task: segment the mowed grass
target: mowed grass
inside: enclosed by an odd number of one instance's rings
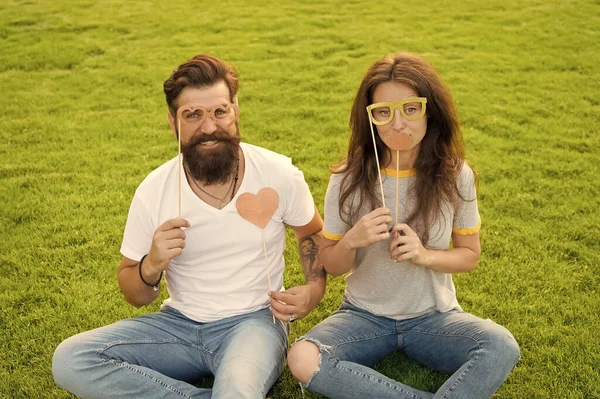
[[[349,138],[347,124],[351,101],[368,66],[383,55],[402,50],[417,53],[434,63],[454,95],[463,124],[468,160],[480,174],[479,203],[482,220],[482,256],[477,270],[455,277],[459,300],[465,310],[508,327],[521,345],[522,359],[494,398],[600,398],[599,265],[600,261],[599,170],[600,4],[596,1],[452,1],[408,2],[389,1],[215,2],[27,1],[4,0],[0,5],[0,357],[0,398],[57,398],[70,397],[52,383],[51,358],[56,345],[71,335],[125,318],[157,310],[161,301],[139,310],[128,305],[120,294],[116,279],[120,243],[130,201],[137,185],[153,169],[177,154],[177,145],[168,128],[162,85],[174,67],[198,53],[211,53],[232,63],[241,75],[241,130],[244,140],[290,156],[303,171],[321,211],[329,174],[327,167],[342,156]],[[429,371],[398,353],[377,364],[377,370],[420,389],[435,391],[447,376]],[[314,313],[292,325],[291,342],[338,308],[343,291],[343,278],[330,279],[326,296]],[[269,394],[274,398],[302,398],[300,389],[287,369]],[[289,235],[285,285],[302,284],[303,278],[298,264],[296,245]]]

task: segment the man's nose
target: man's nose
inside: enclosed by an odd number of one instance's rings
[[[203,123],[201,127],[201,132],[206,134],[210,134],[214,132],[217,128],[216,123],[217,122],[210,117],[208,117]]]

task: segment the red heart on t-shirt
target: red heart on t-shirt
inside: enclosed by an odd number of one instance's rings
[[[236,202],[236,207],[238,212],[244,219],[261,228],[265,228],[278,207],[278,194],[273,188],[265,187],[259,191],[256,195],[247,192],[240,195]]]

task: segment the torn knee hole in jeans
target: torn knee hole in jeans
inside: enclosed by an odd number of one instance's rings
[[[319,357],[318,361],[317,368],[313,373],[307,382],[305,383],[300,382],[300,387],[307,388],[311,382],[314,376],[321,370],[322,360],[322,353],[325,352],[330,353],[330,346],[323,345],[322,343],[315,339],[307,338],[303,336],[299,338],[294,342],[304,341],[309,342],[313,344],[318,348],[319,352]]]

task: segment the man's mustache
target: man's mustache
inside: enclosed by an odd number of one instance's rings
[[[186,147],[193,147],[200,144],[211,141],[219,141],[235,143],[237,140],[226,132],[221,130],[218,130],[210,134],[204,134],[194,135]]]

